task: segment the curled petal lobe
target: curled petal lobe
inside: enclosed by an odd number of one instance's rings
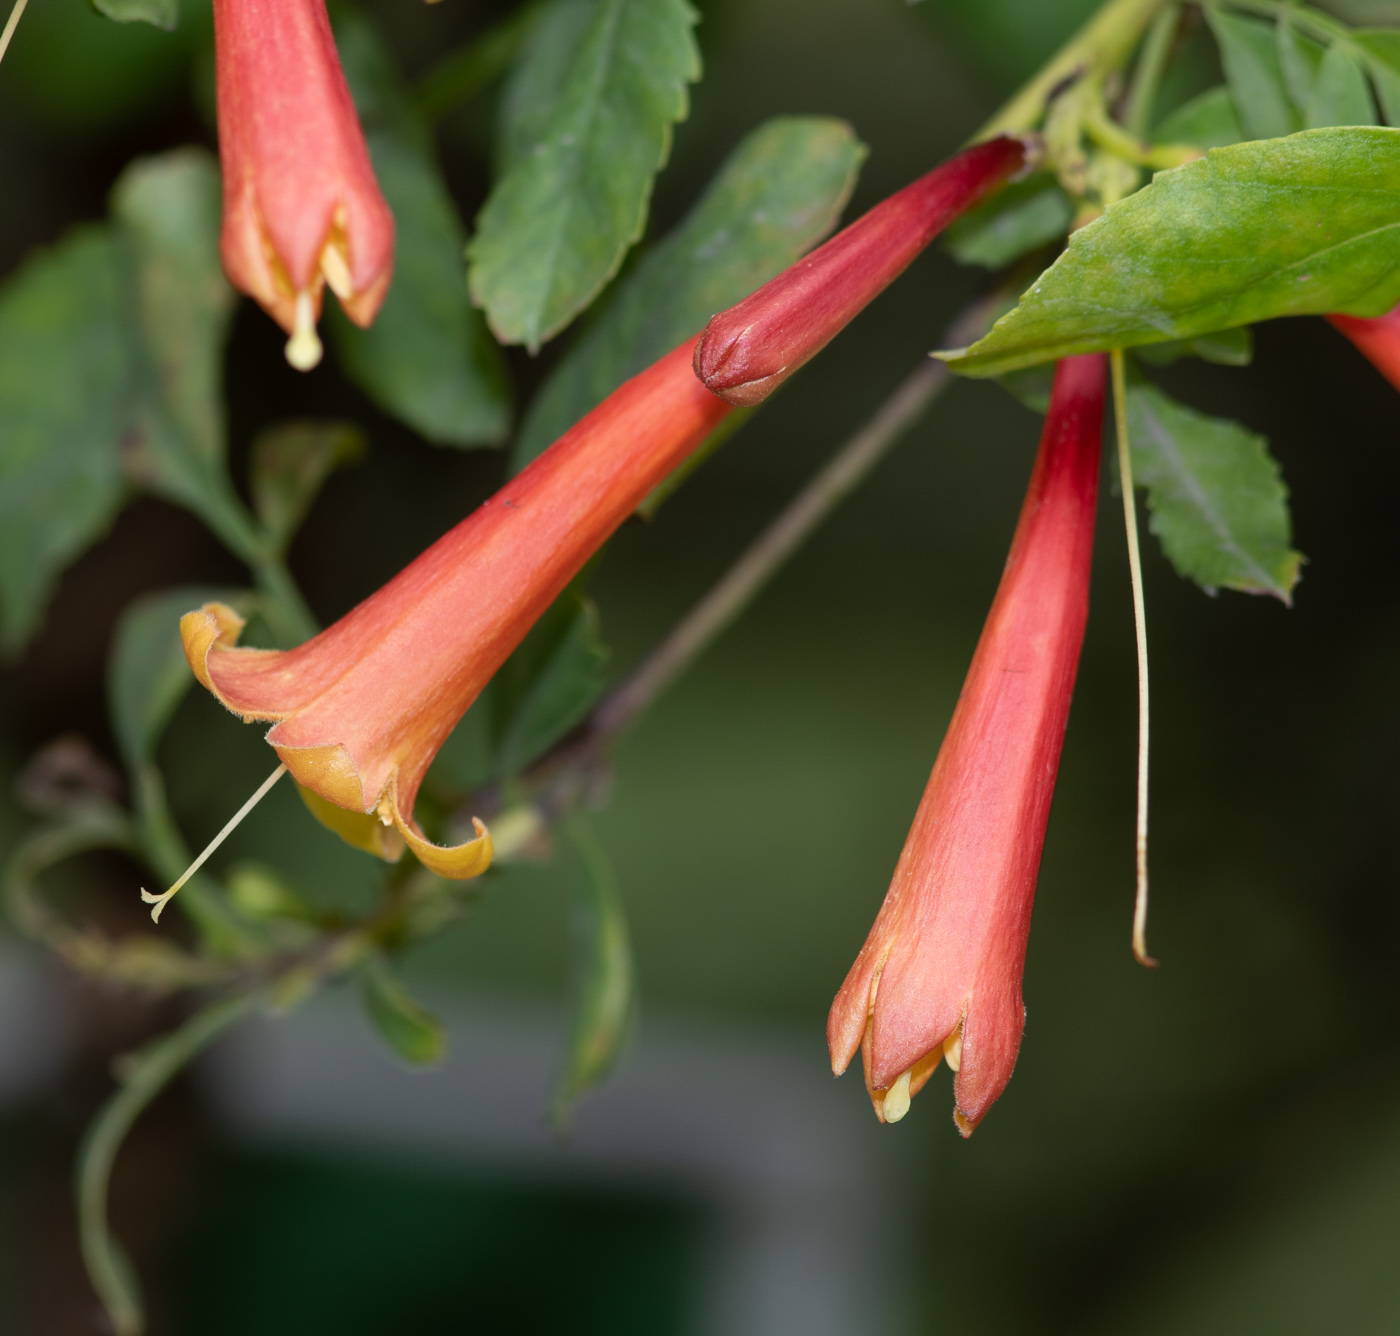
[[[867,1086],[880,1119],[895,1122],[942,1058],[954,1072],[955,1119],[967,1136],[1006,1087],[1015,1064],[1024,1024],[1021,981],[1038,869],[1087,614],[1103,401],[1104,357],[1067,358],[1059,364],[1041,445],[1005,569],[963,689],[879,915],[830,1012],[828,1036],[834,1071],[842,1073],[860,1047]]]

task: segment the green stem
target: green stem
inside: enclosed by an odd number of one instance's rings
[[[82,1255],[89,1276],[118,1336],[140,1336],[145,1324],[139,1285],[124,1253],[110,1233],[107,1220],[108,1189],[113,1165],[121,1144],[138,1117],[167,1084],[195,1056],[223,1031],[246,1016],[263,995],[256,992],[221,1001],[195,1014],[179,1028],[142,1051],[90,1128],[79,1156],[76,1189]]]
[[[1168,62],[1181,17],[1181,5],[1171,2],[1158,14],[1144,39],[1128,97],[1124,117],[1124,124],[1129,133],[1141,139],[1147,136],[1151,126],[1156,94]]]
[[[1144,30],[1168,0],[1110,0],[975,136],[976,140],[1034,129],[1044,113],[1048,97],[1065,81],[1080,77],[1100,81],[1125,61]]]
[[[295,646],[315,636],[320,627],[284,562],[280,556],[246,557],[253,570],[257,586],[265,598],[264,610],[274,635],[285,646]]]

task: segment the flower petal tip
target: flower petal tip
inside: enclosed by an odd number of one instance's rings
[[[338,835],[347,843],[387,862],[396,862],[401,858],[405,845],[394,826],[385,826],[376,814],[349,810],[333,803],[310,789],[298,784],[297,789],[306,807],[320,823]]]
[[[452,880],[467,880],[483,874],[491,866],[494,850],[491,835],[484,823],[477,818],[472,818],[476,838],[454,846],[440,846],[426,839],[412,822],[405,820],[399,811],[396,799],[387,796],[381,804],[381,811],[390,816],[398,832],[420,863],[438,876]]]
[[[208,673],[207,656],[216,644],[229,648],[235,645],[246,623],[238,613],[223,603],[211,602],[181,617],[180,632],[185,656],[198,681],[217,696],[217,692]]]

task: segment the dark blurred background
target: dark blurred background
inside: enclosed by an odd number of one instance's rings
[[[1043,866],[1026,978],[1029,1023],[1015,1080],[971,1142],[956,1135],[946,1077],[936,1076],[900,1126],[877,1126],[855,1074],[831,1083],[821,1040],[825,1011],[878,907],[994,590],[1038,435],[1037,418],[992,384],[956,383],[875,475],[626,742],[601,830],[617,862],[639,959],[643,1020],[632,1052],[560,1145],[543,1130],[543,1108],[562,1039],[571,856],[502,873],[475,914],[408,960],[405,977],[453,1028],[454,1057],[442,1073],[408,1076],[373,1045],[350,997],[334,993],[287,1019],[260,1021],[162,1099],[138,1128],[116,1174],[113,1221],[139,1264],[158,1333],[869,1333],[1380,1333],[1400,1329],[1400,994],[1395,985],[1400,640],[1390,512],[1400,486],[1396,394],[1321,320],[1264,326],[1248,370],[1182,363],[1160,374],[1177,396],[1268,434],[1292,494],[1296,544],[1309,558],[1293,607],[1228,593],[1212,600],[1174,575],[1150,539],[1145,554],[1154,695],[1151,946],[1162,968],[1143,971],[1129,954],[1136,701],[1131,610],[1118,499],[1104,487],[1090,627]],[[699,33],[707,67],[654,198],[653,233],[677,220],[737,138],[766,116],[805,112],[844,115],[871,149],[852,215],[947,155],[1093,6],[1083,0],[705,0]],[[981,279],[929,253],[646,524],[618,535],[593,584],[617,672],[634,663],[921,358]],[[195,140],[210,143],[208,14],[192,0],[178,34],[108,23],[75,0],[33,0],[0,75],[0,270],[106,208],[106,192],[131,156]],[[101,1330],[77,1257],[68,1182],[75,1138],[108,1088],[108,1059],[175,1018],[163,1007],[73,983],[8,937],[0,941],[0,1321],[29,1336]],[[365,425],[371,455],[328,485],[291,558],[319,616],[338,616],[475,505],[504,475],[501,454],[433,449],[381,415],[328,364],[304,377],[285,368],[279,331],[245,302],[227,364],[236,478],[255,430],[289,414],[333,414]],[[172,584],[239,582],[239,566],[183,511],[143,498],[67,574],[40,637],[0,674],[0,758],[9,774],[55,735],[77,732],[112,757],[101,678],[114,621],[134,596]],[[184,703],[161,753],[190,842],[208,839],[268,767],[261,739],[198,692]],[[371,885],[359,856],[310,830],[291,792],[274,794],[227,845],[227,859],[264,857],[321,899],[354,902]],[[377,0],[370,6],[411,75],[507,11],[475,0]],[[446,120],[438,144],[465,218],[486,192],[489,99]],[[96,860],[80,865],[109,924],[137,922],[132,866]],[[570,337],[536,360],[511,354],[521,403]]]

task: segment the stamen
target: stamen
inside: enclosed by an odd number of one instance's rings
[[[943,1053],[948,1066],[955,1073],[960,1071],[962,1047],[962,1029],[961,1025],[943,1042]]]
[[[142,902],[153,906],[151,914],[153,922],[158,922],[161,913],[168,902],[189,880],[270,790],[286,771],[286,764],[280,764],[198,856],[175,883],[161,895],[154,895],[141,888]]]
[[[308,371],[318,365],[323,355],[323,348],[316,330],[314,309],[311,294],[305,290],[297,294],[295,302],[294,330],[285,347],[286,360],[294,368],[301,371]]]
[[[354,287],[346,257],[341,248],[333,243],[328,243],[323,249],[320,261],[320,270],[330,288],[342,302],[347,300],[353,295]]]
[[[910,1091],[911,1069],[904,1072],[888,1090],[883,1101],[883,1113],[886,1124],[900,1121],[907,1113],[910,1107],[911,1099]]]
[[[1148,954],[1145,938],[1148,908],[1148,767],[1150,714],[1149,701],[1148,655],[1142,575],[1127,415],[1127,399],[1123,352],[1114,349],[1110,354],[1115,406],[1115,418],[1135,621],[1139,685],[1139,733],[1136,835],[1136,884],[1132,939],[1133,953],[1140,964],[1155,968],[1158,962]]]

